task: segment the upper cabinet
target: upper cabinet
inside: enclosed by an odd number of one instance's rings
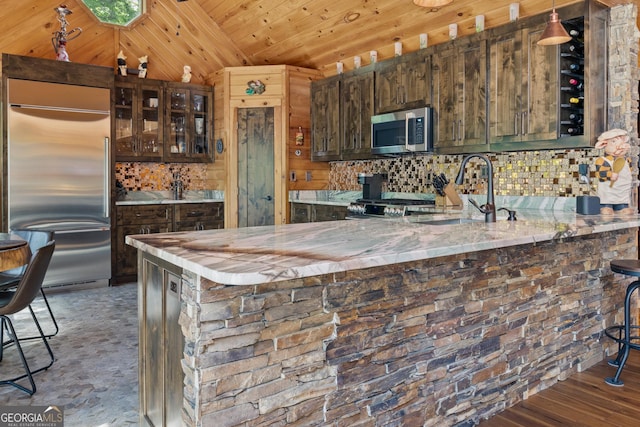
[[[543,15],[530,18],[516,27],[512,24],[490,31],[489,128],[490,151],[505,151],[535,149],[588,147],[593,145],[596,136],[607,128],[606,104],[607,32],[608,8],[592,0],[560,9],[563,24],[573,38],[570,42],[555,46],[542,46],[537,44],[547,24],[547,16]]]
[[[162,160],[163,153],[163,141],[162,137],[163,117],[163,82],[155,80],[139,79],[132,80],[117,76],[115,84],[114,101],[115,117],[114,121],[115,131],[115,152],[118,160],[122,159],[154,161]]]
[[[430,56],[424,49],[416,52],[378,63],[375,69],[375,115],[394,111],[424,107],[431,96],[430,67]]]
[[[312,101],[311,106],[312,128],[312,148],[311,159],[317,161],[346,160],[366,159],[371,157],[371,117],[374,113],[374,74],[371,67],[353,72],[348,75],[339,75],[312,83]]]
[[[433,55],[433,102],[435,109],[435,141],[434,146],[437,151],[443,153],[466,151],[475,151],[471,148],[478,145],[480,150],[486,150],[487,134],[486,94],[487,76],[487,57],[486,40],[470,37],[465,39],[448,43],[439,47],[438,51]]]
[[[312,87],[313,160],[331,160],[372,158],[366,121],[370,115],[416,108],[431,104],[434,109],[434,147],[436,153],[457,154],[476,152],[590,147],[598,134],[607,128],[607,54],[608,7],[594,1],[586,1],[558,9],[564,25],[574,38],[571,42],[556,46],[543,46],[537,44],[547,24],[549,14],[542,14],[368,66],[368,72],[374,76],[373,113],[367,112],[366,94],[368,82],[361,69],[316,82]]]
[[[490,39],[490,141],[497,143],[556,139],[558,122],[557,114],[559,81],[558,64],[558,46],[541,46],[536,43],[547,25],[543,23],[532,27],[496,35]]]
[[[325,161],[336,160],[340,160],[340,149],[339,145],[340,141],[340,76],[335,76],[330,78],[312,82],[311,85],[312,96],[311,105],[311,115],[312,119],[311,130],[312,142],[311,159]]]
[[[169,161],[176,162],[194,161],[201,162],[211,161],[213,157],[212,137],[213,103],[212,89],[210,87],[180,83],[167,82],[166,87],[165,122],[165,139],[168,150],[165,154],[165,158]]]
[[[342,143],[340,148],[342,160],[355,159],[365,159],[371,156],[371,117],[374,113],[373,107],[374,97],[374,77],[371,71],[346,77],[341,81]]]
[[[141,79],[134,76],[126,77],[116,76],[114,98],[114,113],[115,153],[117,161],[188,162],[213,162],[212,136],[213,124],[213,87],[206,86]]]

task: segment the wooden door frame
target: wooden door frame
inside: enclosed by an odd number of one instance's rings
[[[286,173],[288,169],[287,143],[286,139],[288,124],[282,117],[282,100],[278,98],[246,98],[241,100],[231,100],[229,106],[229,117],[225,117],[227,124],[226,128],[232,130],[228,136],[228,141],[226,149],[225,166],[227,173],[224,208],[225,212],[225,228],[238,228],[238,147],[237,127],[238,109],[243,108],[255,108],[274,107],[274,224],[286,224],[288,200]]]

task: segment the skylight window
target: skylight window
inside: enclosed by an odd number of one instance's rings
[[[100,22],[121,26],[126,26],[142,15],[144,11],[144,4],[145,0],[81,0]]]

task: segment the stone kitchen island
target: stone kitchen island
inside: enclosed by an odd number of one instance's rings
[[[444,225],[419,223],[437,214],[398,219],[353,220],[247,228],[128,236],[127,243],[139,249],[140,385],[141,425],[161,425],[162,420],[193,426],[360,426],[389,425],[424,426],[471,425],[596,363],[616,349],[602,334],[604,326],[621,322],[625,278],[612,274],[608,262],[615,258],[637,258],[638,217],[581,216],[571,212],[544,211],[528,214],[518,211],[518,221],[506,221],[503,214],[495,224],[473,221]]]

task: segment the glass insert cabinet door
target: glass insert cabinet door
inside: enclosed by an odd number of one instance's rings
[[[163,152],[161,135],[162,127],[162,92],[160,86],[148,85],[142,85],[134,83],[119,82],[115,89],[115,118],[116,156],[120,158],[135,157],[160,158]]]
[[[167,156],[176,159],[184,158],[195,159],[207,159],[212,157],[211,134],[211,119],[212,97],[210,92],[202,91],[192,88],[181,88],[171,87],[168,94],[168,128],[167,132],[169,144]]]
[[[129,154],[134,155],[136,150],[133,134],[134,117],[133,104],[135,87],[117,87],[115,95],[115,116],[116,150],[119,154]]]
[[[187,143],[187,117],[189,112],[188,95],[188,90],[171,89],[169,96],[169,109],[170,113],[169,122],[169,150],[171,155],[183,156],[188,154]]]

